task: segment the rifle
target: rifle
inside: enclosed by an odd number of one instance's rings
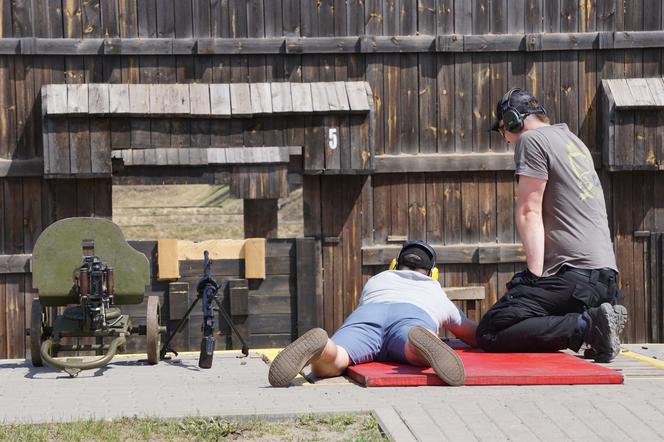
[[[163,360],[167,352],[171,352],[176,355],[179,354],[168,346],[174,336],[180,329],[193,309],[198,300],[202,299],[203,322],[201,328],[203,335],[201,340],[199,360],[199,367],[207,369],[211,368],[213,355],[215,347],[215,311],[219,312],[237,336],[242,344],[242,352],[244,356],[248,355],[249,349],[243,338],[234,325],[230,317],[221,304],[218,298],[219,285],[212,276],[210,270],[211,262],[207,249],[204,252],[204,270],[203,275],[199,280],[197,284],[197,299],[192,303],[172,334],[168,338],[161,349],[160,356]],[[212,304],[214,301],[219,309],[214,309]]]

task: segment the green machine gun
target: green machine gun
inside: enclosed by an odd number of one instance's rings
[[[150,279],[148,259],[128,244],[118,226],[108,220],[100,218],[68,218],[56,222],[43,231],[35,243],[32,260],[33,286],[39,291],[39,298],[33,300],[29,333],[32,365],[38,367],[45,363],[52,367],[64,370],[73,377],[81,371],[99,368],[109,363],[116,353],[125,351],[127,337],[131,335],[145,335],[147,343],[147,360],[151,365],[159,362],[160,336],[167,329],[160,325],[160,309],[158,296],[148,296],[146,325],[133,326],[131,316],[122,312],[120,305],[141,304],[144,299],[145,288]],[[90,361],[57,358],[58,352],[94,351],[98,358]],[[63,342],[63,338],[78,338],[95,337],[95,344],[68,344]],[[64,312],[51,319],[52,307],[64,307]]]

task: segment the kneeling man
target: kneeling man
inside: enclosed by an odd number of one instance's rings
[[[457,353],[438,337],[438,331],[442,326],[469,345],[475,346],[476,323],[468,318],[448,299],[437,280],[436,253],[430,245],[422,241],[407,241],[390,269],[372,277],[363,288],[359,305],[331,338],[320,328],[310,330],[288,346],[276,356],[269,369],[269,382],[274,387],[286,387],[306,365],[311,364],[313,374],[320,378],[338,376],[349,366],[373,361],[394,362],[433,368],[435,372],[446,384],[455,386],[462,385],[465,379],[464,367]]]

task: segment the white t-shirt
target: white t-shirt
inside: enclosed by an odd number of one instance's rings
[[[381,304],[407,303],[417,306],[430,315],[439,328],[451,325],[460,326],[466,316],[447,297],[439,283],[430,277],[418,272],[409,270],[389,270],[379,273],[368,280],[363,289],[360,300],[360,305],[376,303]]]

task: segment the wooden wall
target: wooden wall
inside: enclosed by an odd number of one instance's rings
[[[322,325],[332,332],[355,305],[364,280],[383,266],[362,266],[362,247],[395,245],[402,237],[423,238],[439,246],[518,243],[513,223],[514,189],[511,169],[504,161],[510,150],[496,134],[487,132],[497,100],[510,86],[526,87],[541,99],[554,121],[564,121],[585,141],[598,160],[602,158],[597,136],[601,123],[598,110],[601,78],[662,76],[663,35],[637,32],[662,30],[662,3],[642,0],[248,0],[19,0],[0,2],[0,156],[3,160],[1,183],[0,255],[28,254],[39,231],[56,219],[76,214],[111,216],[110,180],[44,180],[28,160],[42,158],[39,91],[42,84],[88,82],[139,83],[367,80],[374,93],[377,156],[429,153],[444,172],[380,172],[370,176],[304,176],[305,234],[320,239],[324,269]],[[662,339],[652,331],[647,241],[634,236],[634,231],[664,231],[664,176],[657,172],[601,172],[627,305],[632,313],[626,339],[632,343]],[[266,119],[201,121],[169,119],[112,121],[111,144],[117,147],[156,145],[173,146],[307,145],[317,129],[305,120],[319,117],[300,116],[291,121]],[[29,274],[13,271],[0,274],[0,357],[23,357],[25,350],[23,335],[31,295]],[[486,285],[488,292],[478,314],[494,303],[519,261],[499,255],[493,262],[480,263],[475,255],[443,264],[444,285]],[[80,42],[108,39],[95,53]],[[75,128],[84,146],[89,127]],[[272,44],[256,49],[254,38]],[[487,159],[480,168],[471,153]]]

